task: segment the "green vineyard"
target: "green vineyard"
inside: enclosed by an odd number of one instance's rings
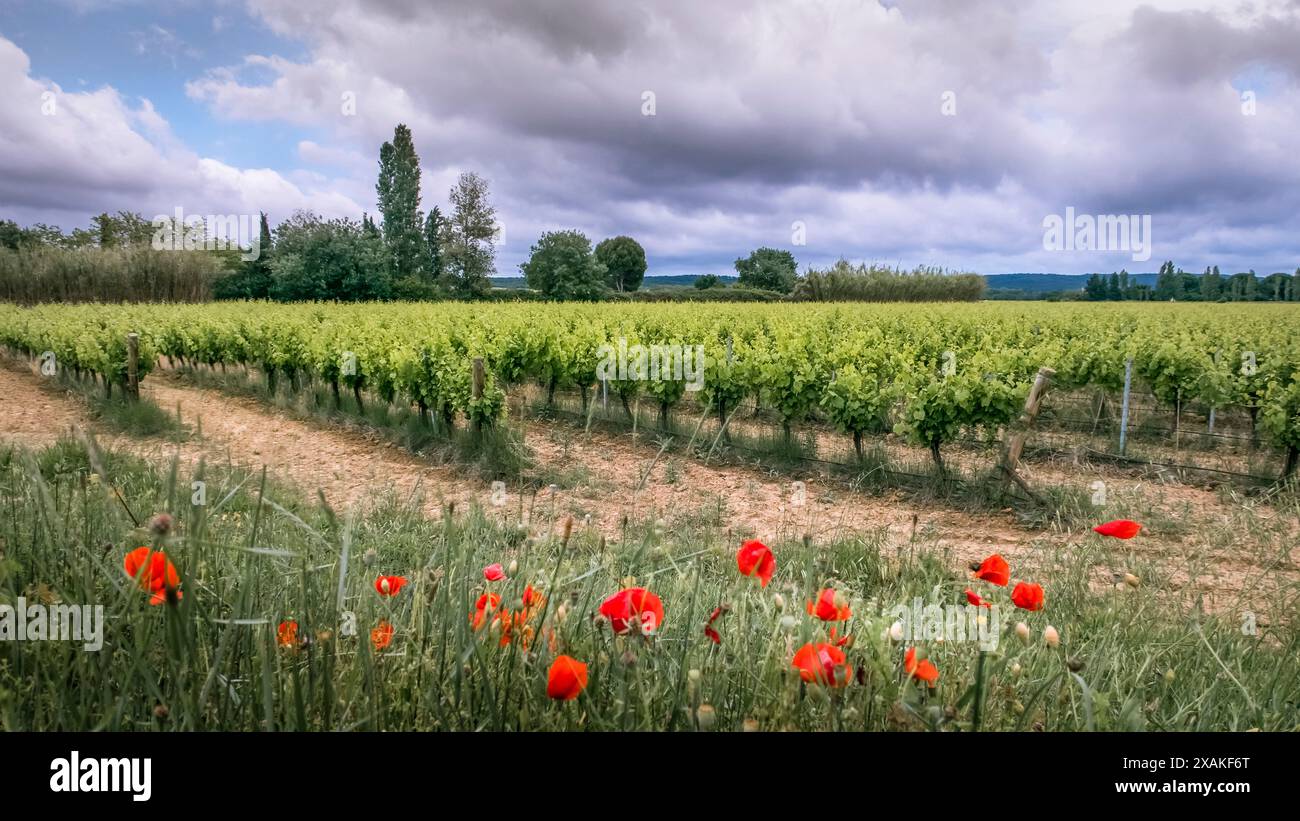
[[[634,400],[651,402],[662,416],[686,409],[724,421],[746,401],[758,402],[778,420],[786,435],[809,421],[834,427],[861,449],[864,438],[891,431],[940,458],[941,448],[965,431],[995,431],[1016,419],[1039,367],[1053,368],[1055,387],[1118,393],[1130,358],[1134,383],[1176,413],[1187,407],[1245,410],[1271,444],[1287,454],[1286,473],[1293,471],[1300,439],[1300,322],[1288,306],[1167,305],[1079,306],[981,304],[932,306],[730,305],[703,312],[689,305],[500,304],[303,304],[227,303],[216,305],[92,305],[0,306],[0,343],[17,353],[48,358],[62,371],[97,376],[109,390],[128,378],[126,334],[140,334],[138,373],[144,377],[162,356],[181,363],[257,368],[273,386],[314,380],[329,385],[336,400],[345,392],[413,406],[433,424],[490,424],[502,414],[508,390],[526,384],[581,393],[584,409],[596,390],[626,407]],[[475,389],[473,360],[484,361],[482,384]]]

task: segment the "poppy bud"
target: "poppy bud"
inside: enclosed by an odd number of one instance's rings
[[[157,703],[153,711],[154,717],[160,721],[164,721],[168,719],[169,715],[169,709],[161,703]]]
[[[369,566],[373,565],[377,558],[377,551],[373,548],[369,548],[363,555],[362,560],[364,565]]]
[[[563,528],[563,541],[566,546],[571,536],[573,525],[573,516],[567,516],[564,521]]]
[[[699,669],[692,668],[688,672],[688,678],[690,682],[694,683],[698,683],[701,677],[701,673]]]
[[[778,593],[773,596],[774,605],[778,611],[783,611],[785,608],[785,598],[780,594]]]
[[[1049,646],[1054,648],[1059,646],[1060,642],[1059,634],[1056,628],[1050,625],[1045,628],[1043,635],[1044,640]]]
[[[1025,712],[1025,708],[1023,704],[1019,701],[1015,701],[1012,705],[1013,712],[1017,715],[1021,715]]]
[[[1140,582],[1139,578],[1135,575],[1127,572],[1124,576],[1124,583],[1130,587],[1135,588],[1139,586]]]
[[[1016,634],[1024,643],[1028,644],[1030,637],[1030,631],[1027,624],[1023,622],[1018,622],[1015,626],[1015,630]]]
[[[558,606],[555,617],[558,624],[562,624],[567,620],[568,610],[568,606],[567,602],[563,602]]]
[[[1022,668],[1019,662],[1014,662],[1010,669],[1011,675],[1018,678],[1022,672]]]
[[[1171,684],[1175,681],[1176,677],[1175,671],[1171,668],[1166,670],[1164,677],[1166,683]]]
[[[716,712],[712,705],[706,703],[700,705],[696,712],[696,717],[700,730],[710,730],[716,724]]]
[[[747,718],[743,721],[742,728],[743,732],[759,732],[759,722],[753,718]]]
[[[900,621],[895,621],[890,627],[888,631],[889,638],[895,642],[900,642],[904,640],[905,636],[904,624]]]
[[[508,567],[508,574],[512,576],[516,574],[518,570],[518,560],[512,560]]]
[[[788,632],[793,630],[797,624],[796,619],[792,616],[787,615],[782,617],[780,621],[780,627],[784,630]]]

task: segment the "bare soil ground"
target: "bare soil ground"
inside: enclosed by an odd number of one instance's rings
[[[707,510],[715,513],[712,523],[737,539],[751,535],[773,541],[810,535],[814,540],[884,529],[897,543],[917,533],[939,548],[955,570],[997,551],[1016,564],[1039,565],[1050,549],[1081,550],[1089,533],[1021,527],[1010,511],[971,513],[890,493],[878,496],[854,492],[839,480],[808,478],[801,500],[789,476],[745,467],[709,465],[676,455],[656,459],[658,449],[647,437],[582,431],[564,422],[528,421],[525,442],[545,471],[574,478],[541,490],[530,505],[557,515],[572,514],[582,525],[615,537],[625,517],[664,521],[667,527]],[[462,510],[474,503],[507,519],[520,509],[517,496],[498,508],[492,504],[492,487],[453,464],[435,464],[387,443],[373,433],[300,417],[252,398],[227,394],[160,373],[145,382],[144,393],[164,410],[177,411],[196,434],[180,443],[99,434],[114,447],[155,459],[179,457],[183,464],[195,464],[200,457],[272,472],[308,493],[318,489],[340,510],[386,491],[424,500],[428,515],[439,517],[449,501]],[[1145,493],[1155,508],[1185,525],[1178,534],[1145,533],[1097,564],[1094,585],[1101,591],[1128,569],[1114,554],[1161,565],[1169,592],[1203,597],[1206,610],[1236,610],[1248,602],[1266,612],[1276,591],[1300,578],[1300,551],[1295,546],[1294,512],[1231,501],[1203,488],[1152,485],[1094,468],[1093,472],[1122,492]],[[47,445],[75,425],[95,428],[82,399],[17,364],[0,366],[0,441],[32,446]],[[1034,468],[1035,481],[1080,482],[1080,475],[1059,464]]]

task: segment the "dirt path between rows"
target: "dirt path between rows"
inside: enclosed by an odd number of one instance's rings
[[[634,445],[628,436],[581,432],[563,424],[529,421],[526,442],[539,464],[554,472],[573,471],[579,478],[572,487],[544,488],[528,504],[557,517],[569,512],[582,525],[615,538],[626,515],[634,520],[663,520],[669,528],[702,514],[731,533],[733,541],[748,536],[774,541],[807,535],[817,540],[885,529],[895,544],[906,542],[913,532],[940,546],[954,570],[998,551],[1015,565],[1050,543],[1070,548],[1083,537],[1018,527],[1010,514],[971,513],[907,500],[898,494],[871,496],[851,491],[838,481],[807,479],[801,504],[791,478],[747,468],[707,466],[695,460],[672,457],[656,461],[656,448],[644,440]],[[309,494],[319,488],[337,510],[363,502],[386,490],[407,497],[420,491],[428,515],[438,518],[449,501],[462,511],[473,503],[510,519],[520,510],[512,488],[505,505],[494,507],[492,487],[455,465],[435,464],[359,430],[301,418],[257,400],[209,390],[159,372],[144,385],[145,394],[169,413],[177,410],[196,435],[181,443],[103,435],[101,441],[150,459],[178,458],[188,466],[203,458],[255,469],[265,465],[276,475]],[[0,369],[0,440],[38,447],[51,443],[74,425],[94,427],[81,400],[12,363]],[[1176,586],[1191,585],[1215,598],[1234,599],[1263,575],[1268,583],[1257,596],[1294,577],[1296,553],[1276,566],[1242,574],[1239,558],[1208,551],[1194,536],[1182,539],[1145,538],[1131,547],[1181,567],[1175,576]],[[1099,588],[1108,585],[1116,568],[1095,568]],[[1231,562],[1239,565],[1231,575],[1216,568]]]
[[[557,471],[579,471],[583,479],[572,488],[540,489],[535,508],[554,507],[611,536],[620,531],[623,517],[672,523],[680,517],[721,509],[719,520],[738,537],[750,535],[765,539],[798,538],[806,534],[815,539],[884,528],[907,538],[915,515],[917,531],[934,535],[963,559],[1026,543],[1036,535],[1006,526],[990,529],[988,518],[854,493],[828,482],[806,481],[802,499],[791,479],[746,469],[713,467],[678,458],[655,461],[656,448],[633,444],[605,434],[585,435],[557,424],[528,423],[526,443],[539,463]],[[107,444],[151,457],[178,455],[184,464],[196,463],[200,456],[251,468],[263,465],[306,492],[320,489],[336,508],[358,503],[380,490],[407,495],[422,488],[430,514],[437,516],[446,502],[492,508],[492,487],[451,465],[436,465],[363,432],[302,419],[256,400],[198,387],[157,374],[142,386],[143,393],[168,412],[176,412],[198,434],[180,443],[99,434]],[[94,428],[81,401],[13,365],[0,369],[0,439],[32,446],[47,445],[75,425]],[[515,512],[518,501],[511,490],[503,510]],[[651,475],[640,489],[642,475],[654,464]]]

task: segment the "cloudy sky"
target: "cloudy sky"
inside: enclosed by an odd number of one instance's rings
[[[443,0],[169,0],[0,0],[0,218],[82,227],[99,211],[271,214],[273,223],[304,207],[334,217],[373,212],[377,149],[400,121],[411,126],[423,167],[423,205],[443,205],[456,174],[470,169],[488,178],[505,233],[497,271],[512,276],[541,231],[577,227],[595,240],[626,232],[644,243],[653,274],[730,273],[733,259],[762,244],[792,250],[803,266],[841,258],[907,265],[928,264],[983,272],[1153,270],[1166,258],[1190,270],[1293,270],[1300,265],[1300,0]],[[1043,220],[1068,208],[1079,214],[1151,214],[1153,260],[1135,263],[1130,251],[1045,250]]]

